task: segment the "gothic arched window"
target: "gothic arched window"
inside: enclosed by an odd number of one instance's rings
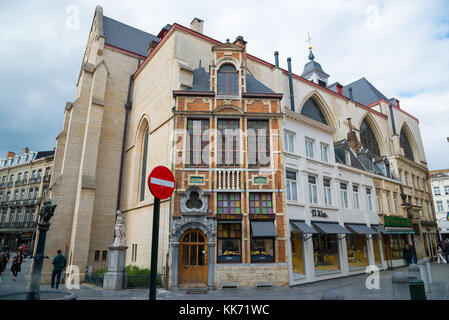
[[[234,66],[228,64],[224,64],[226,65],[222,65],[218,71],[217,88],[217,93],[220,95],[231,95],[236,96],[239,94],[238,77],[238,73]]]
[[[380,152],[376,137],[371,127],[365,117],[365,119],[362,122],[360,129],[360,139],[362,144],[370,150],[370,152],[378,156],[380,156]]]
[[[148,150],[148,143],[149,131],[148,126],[145,131],[144,135],[142,138],[143,142],[142,149],[141,171],[140,192],[140,201],[143,201],[145,197],[146,183],[146,169]]]
[[[414,161],[414,158],[412,149],[408,138],[403,128],[402,127],[400,134],[400,147],[404,149],[404,156],[412,161]]]
[[[318,104],[313,98],[309,98],[305,103],[301,111],[301,115],[305,116],[312,119],[327,125],[328,124],[325,117]]]

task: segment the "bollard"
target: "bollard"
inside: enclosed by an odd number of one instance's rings
[[[425,292],[431,292],[429,283],[429,279],[425,261],[423,259],[419,259],[421,260],[418,260],[418,266],[420,270],[421,278],[422,281],[424,282]]]
[[[392,277],[393,297],[394,300],[410,300],[409,278],[404,274],[401,272],[395,272]]]
[[[343,296],[338,293],[337,291],[333,290],[329,290],[322,295],[321,300],[345,300]]]
[[[408,276],[410,277],[414,277],[420,279],[421,279],[421,276],[419,266],[416,264],[410,264],[408,267]]]
[[[409,286],[410,296],[411,300],[427,300],[424,283],[423,281],[417,278],[413,277],[409,277],[409,283],[408,281]]]
[[[425,261],[426,265],[427,273],[428,273],[429,285],[433,284],[434,283],[433,278],[432,270],[430,260],[427,256],[426,258],[422,259]]]

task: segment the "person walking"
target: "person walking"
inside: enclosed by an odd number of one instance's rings
[[[443,255],[444,255],[446,261],[449,262],[448,260],[449,250],[449,243],[448,239],[445,239],[442,244]]]
[[[416,253],[416,251],[412,243],[408,243],[411,253],[411,255],[410,262],[414,264],[417,264]]]
[[[403,256],[408,266],[411,263],[412,253],[411,249],[408,243],[406,241],[405,244],[403,251]]]
[[[23,258],[21,250],[17,250],[17,255],[13,258],[13,262],[11,268],[11,270],[13,274],[13,281],[16,281],[17,279],[18,274],[21,270],[21,265],[23,261]]]
[[[57,254],[54,258],[52,262],[53,266],[54,265],[51,278],[51,286],[52,290],[54,288],[58,289],[62,272],[64,269],[66,265],[66,258],[62,255],[62,253],[61,249],[57,250]],[[55,281],[55,277],[56,279],[56,284]]]
[[[4,270],[5,270],[9,259],[8,260],[8,256],[6,252],[0,252],[0,284],[2,281],[2,276],[1,276]]]

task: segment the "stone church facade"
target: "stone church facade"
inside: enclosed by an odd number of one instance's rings
[[[242,37],[222,43],[203,34],[203,21],[195,18],[189,28],[176,24],[166,26],[155,36],[104,16],[102,8],[97,6],[77,84],[76,99],[66,104],[63,129],[57,137],[54,165],[50,188],[52,201],[58,205],[47,240],[46,254],[68,246],[68,263],[79,267],[82,280],[88,265],[97,270],[107,265],[108,247],[112,244],[116,209],[125,214],[127,252],[125,264],[148,267],[150,263],[153,198],[146,185],[146,178],[153,167],[163,165],[173,170],[176,180],[175,192],[171,198],[160,202],[160,220],[158,272],[165,275],[170,288],[206,286],[210,288],[288,284],[287,243],[285,208],[285,183],[283,167],[282,114],[285,109],[300,113],[306,101],[313,98],[330,127],[334,128],[334,142],[346,139],[350,121],[359,141],[368,144],[360,129],[364,120],[369,124],[378,148],[378,156],[386,156],[396,177],[406,173],[418,180],[422,189],[407,185],[403,191],[412,201],[413,222],[419,226],[415,236],[417,250],[421,251],[422,221],[433,221],[434,216],[428,184],[427,166],[417,120],[400,108],[399,101],[369,96],[363,82],[352,84],[351,95],[347,91],[351,85],[327,84],[327,75],[313,57],[300,76],[246,53],[246,42]],[[51,267],[47,261],[44,265],[43,281],[49,280]],[[424,213],[419,205],[420,201],[430,201],[428,211]],[[229,131],[233,139],[226,139]]]

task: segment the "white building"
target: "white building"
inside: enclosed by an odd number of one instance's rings
[[[359,161],[347,144],[346,156],[348,165],[337,163],[334,148],[334,128],[306,116],[284,109],[283,129],[284,163],[286,179],[286,201],[289,267],[289,285],[294,285],[366,272],[366,266],[373,265],[385,267],[378,230],[379,220],[376,208],[373,174],[354,167],[352,162]]]
[[[432,192],[438,226],[438,230],[440,235],[440,240],[444,239],[449,237],[449,168],[444,170],[437,170],[429,172]]]

